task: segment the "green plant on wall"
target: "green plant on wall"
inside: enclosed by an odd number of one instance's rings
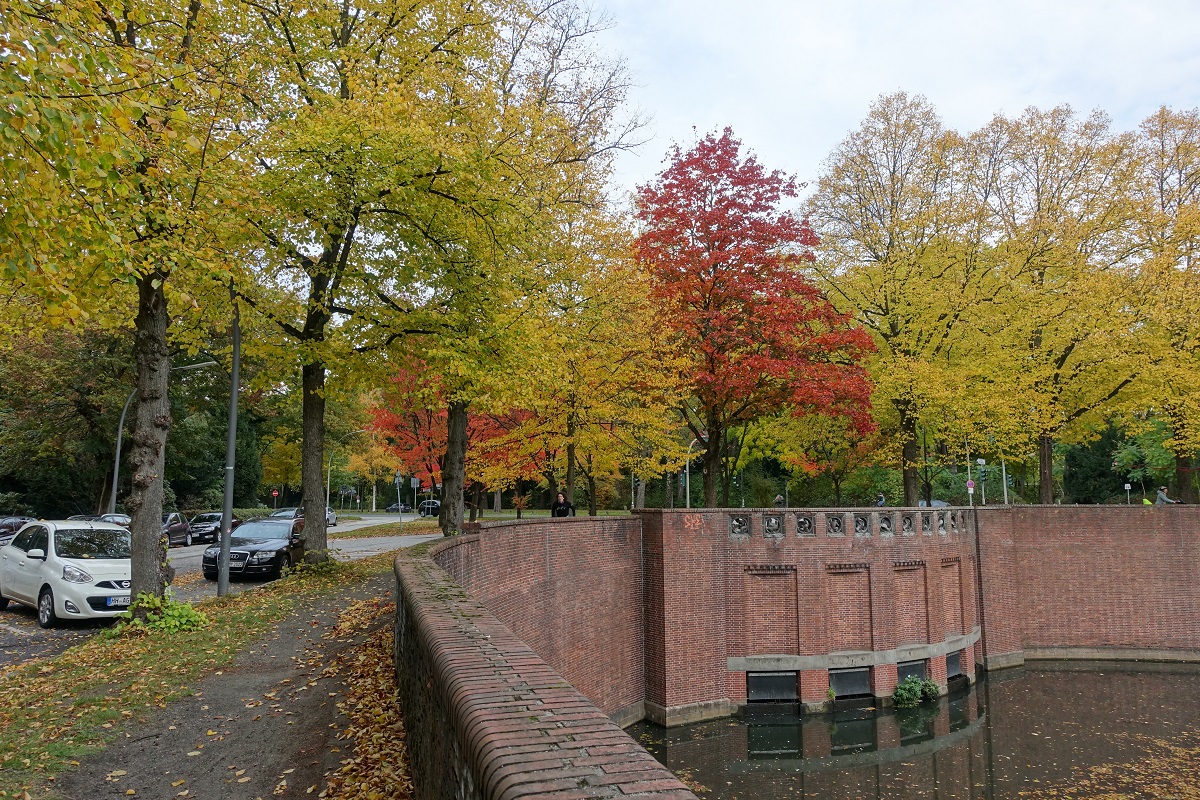
[[[920,678],[914,675],[910,675],[896,687],[892,697],[894,706],[898,708],[915,708],[919,705],[935,703],[940,695],[939,687],[935,682],[927,678]]]

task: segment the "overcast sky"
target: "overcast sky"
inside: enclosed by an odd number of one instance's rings
[[[825,157],[864,118],[874,97],[899,90],[928,97],[949,127],[967,132],[983,125],[997,112],[1015,116],[1030,105],[1048,107],[1066,102],[1079,111],[1106,110],[1118,129],[1132,129],[1162,104],[1181,109],[1200,106],[1200,0],[825,0],[597,0],[614,25],[603,37],[603,47],[625,59],[637,84],[631,94],[632,105],[650,119],[645,146],[619,160],[617,182],[627,190],[654,177],[671,142],[689,145],[701,133],[729,125],[769,168],[780,168],[804,180],[815,180]]]

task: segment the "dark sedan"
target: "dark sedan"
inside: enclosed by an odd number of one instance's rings
[[[302,560],[304,555],[304,543],[301,535],[305,521],[301,518],[292,520],[276,519],[256,519],[243,523],[231,537],[229,565],[230,576],[261,576],[279,578],[283,571]],[[217,579],[217,566],[220,550],[215,544],[204,551],[202,559],[202,571],[207,580]]]
[[[209,512],[196,515],[189,522],[193,538],[199,541],[216,542],[220,535],[222,516],[222,512]],[[231,525],[231,529],[235,529],[243,522],[234,515]]]
[[[35,518],[26,516],[9,516],[7,517],[0,517],[0,546],[5,545],[14,538],[18,530],[26,524],[37,520]]]

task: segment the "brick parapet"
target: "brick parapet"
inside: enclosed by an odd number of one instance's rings
[[[428,555],[400,555],[394,564],[397,581],[396,658],[398,683],[407,723],[409,757],[417,797],[467,800],[556,799],[606,797],[695,800],[695,796],[669,772],[433,561],[436,556],[453,562],[481,544],[465,538],[436,545]]]

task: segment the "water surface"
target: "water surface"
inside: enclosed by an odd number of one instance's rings
[[[1085,797],[1119,790],[1129,797],[1191,797],[1200,773],[1200,671],[1193,666],[1089,664],[1075,662],[1004,671],[944,699],[938,705],[905,712],[881,712],[868,704],[841,708],[832,715],[798,715],[760,710],[742,716],[666,730],[643,722],[629,730],[659,760],[713,800],[773,800],[777,798],[987,798]]]

